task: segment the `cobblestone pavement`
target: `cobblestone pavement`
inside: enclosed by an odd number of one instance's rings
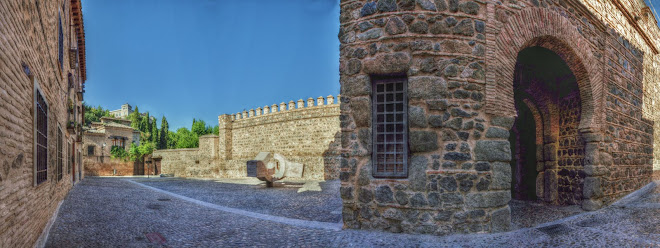
[[[584,212],[579,205],[562,206],[550,205],[539,202],[516,200],[511,200],[509,203],[512,213],[512,225],[513,230],[524,228],[533,227],[548,222],[579,214]]]
[[[298,193],[304,182],[288,181],[274,183],[274,188],[266,188],[265,183],[253,178],[234,180],[235,183],[219,183],[214,180],[207,180],[176,178],[160,178],[155,180],[151,179],[136,179],[136,181],[149,186],[210,203],[260,213],[298,219],[337,223],[341,221],[341,209],[342,203],[338,193],[340,185],[338,179],[319,183],[321,191],[306,191]]]
[[[506,233],[489,234],[455,235],[443,237],[423,235],[395,234],[375,231],[353,230],[331,230],[290,225],[223,211],[199,203],[171,193],[158,191],[122,178],[87,178],[75,186],[63,203],[56,221],[51,230],[46,247],[259,247],[444,247],[538,247],[551,246],[574,247],[639,247],[660,246],[660,188],[656,186],[649,192],[636,199],[622,201],[602,210],[584,213],[532,228],[524,228]]]

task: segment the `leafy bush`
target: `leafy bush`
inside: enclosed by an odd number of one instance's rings
[[[155,147],[154,143],[150,142],[145,142],[140,145],[141,146],[136,146],[133,142],[131,145],[129,152],[131,160],[137,161],[138,160],[142,161],[142,160],[144,156],[152,153],[155,148]]]
[[[127,157],[128,159],[129,154],[123,147],[117,146],[113,146],[112,145],[110,155],[111,153],[111,158],[115,158],[125,160]]]

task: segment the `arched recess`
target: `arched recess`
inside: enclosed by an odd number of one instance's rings
[[[601,104],[603,84],[602,75],[599,69],[601,62],[596,56],[591,43],[580,34],[570,20],[553,11],[543,8],[529,8],[510,16],[498,34],[494,34],[494,41],[488,46],[492,52],[487,56],[486,60],[488,71],[486,75],[486,113],[492,116],[502,116],[511,117],[516,116],[514,102],[513,81],[516,62],[518,53],[527,47],[538,46],[551,50],[560,56],[572,71],[576,78],[582,104],[582,116],[579,127],[581,132],[597,131],[602,118]]]

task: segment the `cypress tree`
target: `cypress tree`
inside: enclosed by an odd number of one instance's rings
[[[161,124],[160,136],[159,145],[159,149],[165,149],[167,148],[168,140],[168,124],[166,119],[165,116],[163,116]]]

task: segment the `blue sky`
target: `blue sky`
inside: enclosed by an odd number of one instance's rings
[[[339,94],[339,43],[337,39],[339,24],[339,0],[154,0],[94,0],[82,2],[86,37],[87,74],[85,102],[90,105],[117,110],[123,102],[139,107],[140,112],[148,111],[159,118],[166,115],[171,130],[191,126],[193,118],[201,119],[212,125],[217,125],[217,116],[298,99]]]

